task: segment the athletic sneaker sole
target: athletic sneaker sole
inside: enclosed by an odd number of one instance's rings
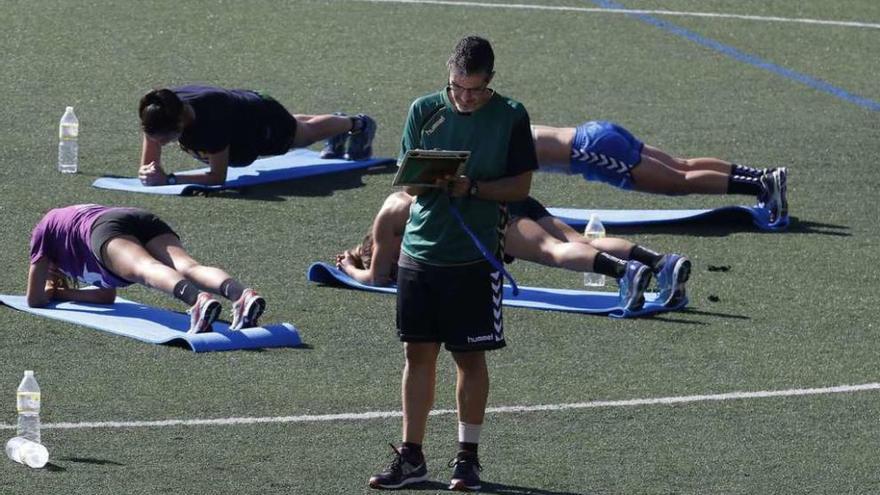
[[[779,207],[780,211],[780,219],[784,219],[788,217],[787,187],[787,168],[783,167],[776,169],[779,177],[779,199],[780,203]]]
[[[212,323],[218,319],[222,308],[220,302],[215,300],[204,307],[200,308],[201,313],[198,326],[194,328],[190,328],[187,333],[192,334],[203,333],[211,331]]]
[[[665,304],[668,306],[677,306],[685,296],[686,291],[685,290],[684,285],[689,279],[692,266],[690,260],[686,258],[681,258],[677,261],[673,271],[673,278],[675,281],[675,285],[672,296]]]
[[[452,479],[448,488],[448,489],[452,491],[476,491],[481,489],[481,485],[474,485],[468,486],[464,480],[456,479]]]
[[[639,273],[637,277],[638,283],[635,293],[639,295],[634,300],[628,300],[624,302],[624,308],[625,308],[631,311],[637,311],[643,308],[645,302],[644,293],[647,289],[650,283],[652,276],[649,268],[643,265],[639,270]]]
[[[421,476],[408,478],[402,481],[398,484],[382,484],[371,479],[369,483],[370,488],[379,489],[398,489],[411,484],[421,483],[429,479],[429,475],[427,473]]]
[[[234,327],[230,324],[229,330],[236,331],[246,328],[251,328],[255,326],[265,310],[266,306],[266,300],[262,297],[258,297],[251,300],[249,304],[246,306],[242,320],[239,326]]]
[[[260,297],[252,301],[252,302],[247,309],[245,318],[243,328],[248,328],[256,326],[257,322],[264,312],[266,308],[266,302],[264,298]]]

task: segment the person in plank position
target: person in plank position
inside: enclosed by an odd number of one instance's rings
[[[372,153],[372,143],[376,130],[376,123],[371,117],[361,114],[350,117],[342,114],[314,115],[291,115],[286,108],[270,96],[252,90],[228,89],[210,86],[188,85],[179,87],[151,90],[141,100],[138,108],[143,138],[139,178],[144,185],[189,184],[219,185],[226,181],[228,167],[243,167],[251,164],[260,156],[283,155],[293,148],[303,148],[321,140],[326,140],[321,158],[368,159]],[[176,175],[166,172],[161,162],[162,146],[176,140],[183,150],[210,167],[205,173]]]
[[[771,224],[788,222],[787,181],[787,168],[758,169],[714,158],[680,158],[642,142],[626,129],[616,123],[604,121],[588,121],[577,127],[555,127],[540,125],[532,126],[538,160],[542,170],[582,175],[586,180],[603,182],[622,189],[669,195],[710,194],[736,194],[756,197],[759,205],[768,209]]]
[[[257,326],[258,320],[266,308],[266,300],[252,288],[247,288],[220,268],[202,265],[190,256],[182,245],[179,237],[169,225],[150,212],[136,208],[109,207],[95,204],[81,204],[50,210],[38,223],[31,234],[30,255],[26,300],[30,307],[42,307],[53,301],[76,301],[106,304],[114,303],[117,288],[137,283],[164,292],[189,306],[190,322],[189,334],[209,331],[221,312],[221,304],[213,295],[219,295],[233,302],[231,330]],[[98,289],[80,289],[79,284],[93,285]]]
[[[590,271],[618,279],[621,306],[631,310],[638,310],[644,301],[640,280],[631,280],[627,277],[626,260],[633,259],[649,267],[658,281],[658,302],[670,307],[678,306],[686,297],[686,283],[690,276],[691,263],[688,258],[675,253],[662,254],[624,239],[611,237],[589,240],[574,229],[551,215],[543,205],[531,196],[525,201],[508,204],[510,220],[505,231],[504,244],[506,260],[520,259],[548,266],[581,272]],[[396,279],[401,239],[412,202],[414,198],[401,190],[388,196],[374,219],[369,231],[360,244],[336,255],[336,267],[363,284],[382,286],[391,284]]]

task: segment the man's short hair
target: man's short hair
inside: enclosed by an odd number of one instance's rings
[[[452,54],[447,63],[448,70],[467,75],[477,74],[482,72],[488,75],[492,75],[494,71],[494,53],[490,42],[484,38],[474,35],[470,35],[463,38],[457,43]]]

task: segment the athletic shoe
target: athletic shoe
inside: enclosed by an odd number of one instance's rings
[[[375,121],[370,117],[363,114],[359,114],[355,117],[362,121],[362,126],[359,131],[350,133],[348,143],[348,147],[344,157],[347,160],[361,160],[370,158],[372,154],[372,143],[376,133],[377,125]]]
[[[781,167],[774,170],[778,177],[780,196],[779,200],[780,208],[780,219],[788,219],[787,186],[787,168]]]
[[[673,307],[678,305],[686,298],[686,289],[685,285],[689,278],[691,270],[691,263],[689,259],[679,254],[667,254],[664,258],[664,262],[660,270],[657,274],[659,293],[657,302],[666,306]]]
[[[344,132],[327,139],[323,148],[320,153],[320,158],[325,159],[335,159],[342,158],[344,155],[346,142],[349,134]],[[342,116],[346,116],[344,113],[336,112],[332,115]]]
[[[760,177],[762,191],[759,197],[759,206],[766,208],[770,214],[770,223],[772,224],[786,217],[788,208],[786,197],[786,192],[787,170],[784,168],[778,168]]]
[[[482,469],[477,455],[475,453],[464,451],[460,451],[455,458],[449,462],[449,467],[454,467],[453,475],[450,482],[449,489],[455,491],[467,491],[480,490],[481,484],[479,473]]]
[[[645,302],[644,293],[650,283],[652,275],[649,267],[635,260],[629,260],[626,265],[625,275],[618,279],[619,289],[619,302],[622,307],[631,311],[636,311],[642,308]]]
[[[201,292],[198,297],[196,302],[188,311],[191,318],[190,327],[187,333],[192,334],[207,332],[211,330],[211,325],[219,316],[222,308],[220,302],[214,299],[212,295],[206,292]]]
[[[266,306],[266,302],[264,298],[258,294],[254,289],[246,288],[239,299],[233,304],[232,315],[232,322],[229,328],[231,330],[239,330],[243,328],[249,328],[257,326],[257,322],[259,318],[265,310]]]
[[[379,489],[397,489],[409,485],[425,481],[429,478],[424,458],[419,465],[409,462],[413,459],[406,459],[397,448],[391,445],[394,452],[394,456],[389,466],[382,472],[371,477],[369,481],[369,487]]]

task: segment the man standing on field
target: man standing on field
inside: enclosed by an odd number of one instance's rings
[[[480,488],[478,446],[489,390],[489,381],[485,352],[505,347],[501,305],[502,277],[476,246],[451,210],[459,210],[463,222],[489,251],[499,257],[502,250],[500,243],[507,218],[505,203],[523,200],[529,195],[532,172],[538,167],[528,113],[519,102],[500,95],[488,87],[494,75],[494,53],[488,40],[469,35],[458,42],[448,62],[448,84],[444,90],[418,98],[410,108],[404,131],[400,159],[410,149],[470,150],[465,175],[438,181],[438,187],[407,187],[406,192],[415,196],[403,236],[398,274],[397,324],[399,339],[404,343],[405,363],[402,382],[403,422],[403,441],[388,469],[370,478],[370,487],[394,489],[429,479],[422,449],[428,415],[434,400],[436,365],[441,343],[451,352],[457,368],[458,452],[450,465],[454,467],[450,490],[475,490]]]

